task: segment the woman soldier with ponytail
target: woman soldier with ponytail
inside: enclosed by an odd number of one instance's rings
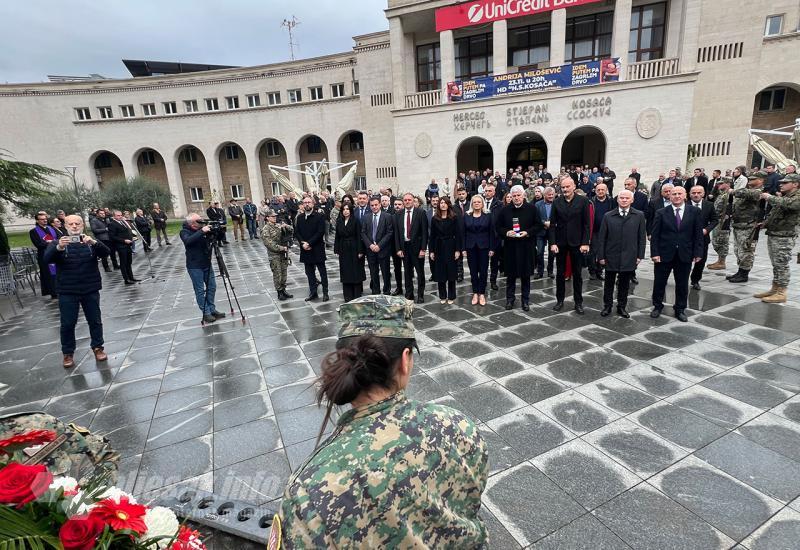
[[[486,541],[486,529],[478,515],[487,475],[487,449],[475,425],[461,413],[445,406],[419,403],[407,398],[404,392],[412,372],[415,341],[411,302],[399,297],[376,295],[356,299],[340,306],[339,315],[342,324],[335,350],[323,360],[317,400],[328,408],[320,433],[320,438],[335,406],[351,405],[339,418],[334,431],[290,479],[284,493],[280,514],[274,519],[268,548],[480,548]]]

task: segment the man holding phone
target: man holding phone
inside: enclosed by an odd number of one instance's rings
[[[59,301],[60,319],[60,335],[63,358],[63,368],[70,368],[76,365],[73,358],[76,344],[75,333],[79,309],[82,308],[90,330],[90,345],[95,357],[96,361],[105,361],[109,357],[103,350],[103,337],[99,291],[103,287],[97,259],[109,256],[110,250],[106,245],[83,233],[84,223],[80,216],[71,215],[64,218],[68,235],[50,243],[44,255],[46,261],[57,265],[56,276],[56,287]]]

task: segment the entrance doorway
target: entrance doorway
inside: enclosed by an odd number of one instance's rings
[[[506,160],[506,169],[522,166],[524,171],[529,166],[538,167],[539,164],[547,166],[547,155],[548,151],[546,142],[540,134],[533,132],[525,132],[514,137],[507,149]]]
[[[561,166],[583,165],[587,165],[591,168],[605,162],[606,148],[606,140],[604,135],[599,129],[589,126],[582,126],[570,132],[564,141],[561,152]]]
[[[456,153],[457,159],[457,173],[463,172],[467,173],[471,170],[479,171],[481,172],[486,169],[494,169],[493,162],[493,151],[491,146],[485,139],[477,137],[471,137],[463,141],[459,146]]]

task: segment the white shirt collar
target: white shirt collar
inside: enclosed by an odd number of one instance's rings
[[[620,215],[624,215],[626,212],[629,213],[629,208],[627,209],[619,208],[619,211]]]

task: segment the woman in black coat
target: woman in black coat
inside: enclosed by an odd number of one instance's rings
[[[334,252],[339,257],[339,266],[340,276],[343,287],[344,302],[348,302],[355,298],[361,297],[363,290],[363,282],[366,278],[364,266],[364,246],[360,234],[360,229],[357,219],[352,214],[352,205],[345,201],[342,205],[335,229]]]
[[[431,231],[429,247],[431,260],[435,261],[435,268],[434,279],[438,284],[439,295],[441,303],[453,304],[456,296],[455,292],[458,267],[458,263],[463,247],[463,238],[462,223],[453,210],[452,205],[449,198],[444,197],[439,200],[439,205],[431,220]]]

